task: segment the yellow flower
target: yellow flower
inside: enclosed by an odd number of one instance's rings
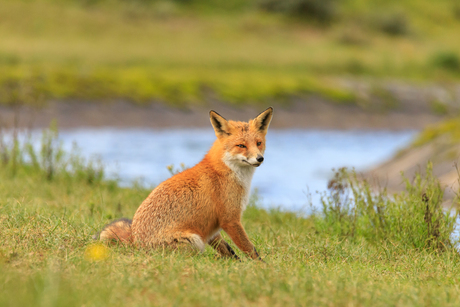
[[[110,250],[104,245],[100,243],[95,243],[97,244],[92,244],[87,247],[85,251],[85,259],[89,261],[100,261],[104,260],[108,258],[110,254]]]

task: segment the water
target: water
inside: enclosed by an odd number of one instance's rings
[[[270,130],[267,136],[267,146],[264,163],[255,172],[252,188],[257,188],[263,207],[280,207],[287,210],[298,211],[309,211],[309,192],[313,203],[317,205],[320,197],[315,191],[324,191],[333,173],[332,168],[353,167],[358,171],[365,170],[374,166],[389,158],[401,148],[408,144],[415,135],[415,131],[392,132],[388,131],[328,131],[306,130]],[[66,149],[70,149],[75,141],[85,157],[97,156],[101,158],[110,176],[118,176],[124,185],[140,179],[147,185],[156,185],[170,176],[167,166],[173,164],[177,167],[182,163],[189,167],[199,162],[215,140],[213,129],[179,129],[167,130],[121,129],[105,128],[107,129],[83,129],[60,131],[60,137]]]

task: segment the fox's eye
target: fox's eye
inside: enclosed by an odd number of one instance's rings
[[[257,142],[257,146],[260,146],[261,144],[261,142]]]
[[[246,146],[242,144],[238,144],[240,145],[236,145],[241,148],[246,148]]]

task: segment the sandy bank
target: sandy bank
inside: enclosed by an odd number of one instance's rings
[[[435,114],[421,102],[419,106],[403,105],[397,109],[381,111],[368,110],[356,105],[347,105],[330,102],[318,97],[311,97],[306,99],[295,99],[285,104],[266,103],[255,106],[245,106],[237,107],[218,102],[208,103],[198,106],[194,105],[181,108],[172,107],[159,103],[153,103],[142,106],[123,101],[116,101],[108,103],[102,102],[70,101],[50,101],[43,107],[39,109],[24,107],[15,109],[10,107],[0,106],[0,118],[2,126],[13,127],[16,118],[18,126],[40,128],[48,127],[52,120],[56,119],[60,129],[65,129],[81,127],[109,127],[127,128],[131,127],[154,128],[185,127],[209,127],[209,110],[213,109],[228,119],[247,120],[253,117],[271,105],[275,107],[275,114],[271,128],[345,129],[387,129],[391,130],[420,129],[427,125],[440,120],[444,117]]]
[[[430,161],[433,165],[433,175],[439,179],[441,186],[446,189],[444,197],[447,206],[451,204],[450,201],[455,198],[460,191],[460,173],[456,166],[460,167],[460,144],[450,143],[444,137],[419,147],[408,147],[389,160],[384,162],[380,165],[366,173],[365,176],[371,179],[377,185],[381,187],[386,187],[390,193],[399,192],[405,189],[405,184],[402,179],[401,173],[411,181],[417,173],[425,173],[427,165]]]
[[[74,100],[58,101],[47,101],[41,109],[24,107],[17,109],[0,105],[0,119],[3,126],[13,127],[16,117],[18,125],[39,128],[47,127],[52,119],[57,119],[59,128],[94,127],[102,127],[106,126],[124,128],[134,127],[155,128],[182,127],[209,127],[208,111],[212,108],[228,119],[246,120],[255,116],[269,106],[275,106],[275,114],[272,124],[272,128],[348,129],[387,129],[391,130],[414,129],[421,129],[427,125],[441,120],[446,113],[456,112],[460,111],[460,84],[422,84],[391,81],[371,80],[341,79],[336,82],[341,88],[356,94],[354,102],[335,101],[313,94],[268,101],[262,103],[237,106],[222,102],[212,95],[203,98],[201,103],[177,107],[157,102],[140,105],[121,100],[107,102]]]

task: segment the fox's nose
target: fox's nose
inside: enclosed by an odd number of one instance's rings
[[[260,155],[259,155],[256,160],[260,163],[264,161],[264,157]]]

